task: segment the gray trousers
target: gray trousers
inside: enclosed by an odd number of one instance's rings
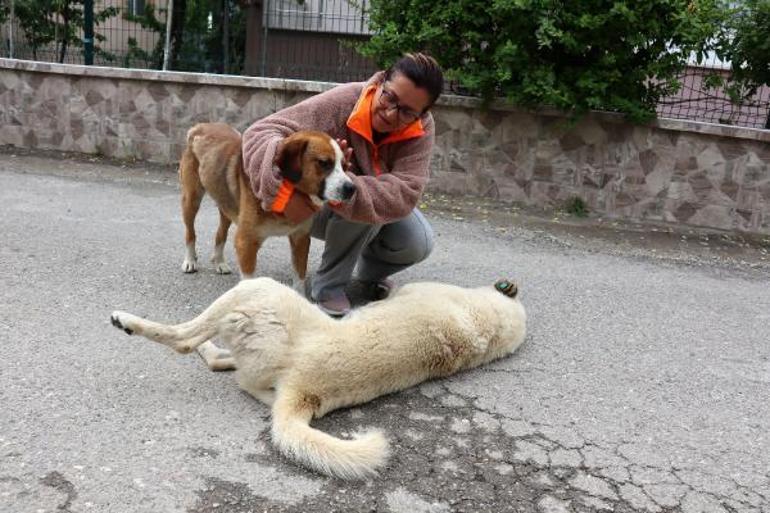
[[[311,295],[313,300],[323,300],[343,292],[345,287],[350,281],[357,264],[357,279],[364,281],[378,281],[419,262],[427,258],[433,248],[433,231],[426,219],[416,208],[407,217],[386,225],[374,225],[349,221],[341,217],[325,206],[314,218],[310,236],[325,241],[321,262],[312,280]]]

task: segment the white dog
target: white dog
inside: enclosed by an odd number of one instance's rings
[[[238,383],[243,389],[272,408],[272,438],[279,450],[289,457],[319,472],[347,479],[357,479],[372,475],[386,463],[389,445],[380,431],[360,433],[352,440],[339,439],[310,427],[310,421],[338,408],[364,403],[382,395],[402,390],[429,379],[447,376],[464,369],[475,367],[513,352],[525,339],[526,312],[516,297],[517,287],[509,281],[500,281],[492,287],[469,289],[439,283],[414,283],[402,287],[387,299],[361,308],[341,320],[332,319],[292,289],[267,277],[243,281],[220,297],[197,318],[175,326],[158,324],[118,310],[112,314],[112,324],[130,334],[135,333],[168,346],[181,353],[188,353],[205,341],[218,334],[230,345]]]

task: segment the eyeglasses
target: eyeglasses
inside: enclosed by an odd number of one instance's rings
[[[381,93],[378,102],[387,112],[396,109],[399,123],[404,124],[410,123],[416,120],[422,113],[413,110],[398,103],[397,96],[393,93],[387,90],[384,85],[381,88]]]

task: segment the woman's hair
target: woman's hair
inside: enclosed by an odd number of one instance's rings
[[[423,53],[407,53],[387,69],[384,76],[384,81],[390,80],[394,74],[399,73],[407,77],[418,87],[426,90],[430,97],[430,102],[426,109],[430,108],[436,101],[440,95],[443,89],[443,73],[439,65],[433,57]]]

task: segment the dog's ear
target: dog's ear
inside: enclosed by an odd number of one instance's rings
[[[286,179],[293,183],[299,182],[302,177],[302,159],[308,144],[308,139],[295,134],[285,139],[280,151],[275,160],[275,163],[278,167],[282,176]]]

